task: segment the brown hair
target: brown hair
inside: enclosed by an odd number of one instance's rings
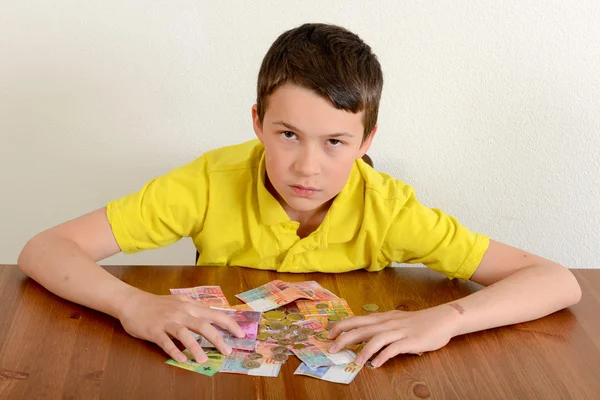
[[[383,76],[379,62],[369,46],[355,34],[339,26],[323,24],[303,24],[280,35],[271,46],[263,59],[258,76],[257,93],[257,110],[260,122],[264,119],[269,95],[280,86],[286,83],[291,83],[313,91],[331,102],[335,108],[356,113],[365,110],[363,121],[364,127],[363,140],[367,139],[377,122],[379,104],[383,85]]]

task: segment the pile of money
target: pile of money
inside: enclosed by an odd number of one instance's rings
[[[327,352],[332,341],[327,337],[332,325],[343,319],[348,318],[354,315],[347,302],[313,281],[291,283],[275,280],[257,288],[237,295],[245,304],[230,306],[219,286],[202,286],[184,289],[171,289],[171,293],[187,295],[233,317],[247,335],[243,338],[237,338],[219,327],[215,326],[233,350],[230,355],[225,356],[216,351],[211,343],[201,336],[197,335],[198,340],[210,360],[203,364],[196,363],[188,350],[183,350],[188,359],[184,364],[171,359],[166,363],[204,375],[211,376],[218,372],[270,377],[278,376],[282,364],[286,362],[291,354],[297,356],[302,362],[293,374],[309,376],[332,382],[350,384],[362,368],[352,362],[365,344],[352,345],[334,354]]]

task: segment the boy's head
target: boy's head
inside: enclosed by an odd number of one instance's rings
[[[265,146],[267,176],[276,196],[289,213],[315,210],[327,203],[339,193],[346,183],[355,160],[366,153],[376,131],[377,116],[383,81],[382,72],[376,57],[368,46],[356,35],[340,27],[321,24],[304,24],[283,34],[274,42],[264,58],[259,72],[257,104],[252,109],[255,133]]]

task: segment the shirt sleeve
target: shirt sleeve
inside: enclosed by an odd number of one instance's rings
[[[177,241],[183,237],[188,237],[201,230],[204,222],[208,200],[208,177],[205,157],[203,156],[196,160],[148,182],[137,192],[129,194],[120,199],[114,200],[107,204],[107,216],[118,245],[123,252],[129,254],[138,252],[143,250],[154,249],[167,246]]]
[[[462,225],[453,217],[438,209],[426,207],[418,201],[412,188],[408,185],[405,189],[406,196],[404,203],[395,214],[382,247],[383,254],[390,262],[405,263],[421,263],[432,269],[440,272],[452,279],[454,278],[469,279],[478,267],[489,245],[490,237],[471,231]]]

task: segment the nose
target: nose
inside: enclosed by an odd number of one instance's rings
[[[318,150],[308,146],[302,149],[301,149],[293,165],[295,170],[299,175],[304,176],[312,176],[316,175],[320,173],[321,169],[319,158]]]

